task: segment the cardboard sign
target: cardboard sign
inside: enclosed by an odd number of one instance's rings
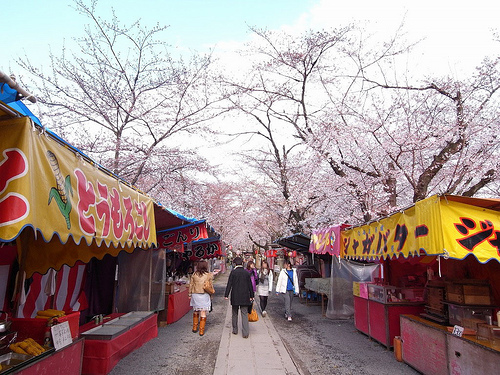
[[[51,327],[51,331],[54,348],[58,350],[72,343],[73,342],[68,320],[59,324],[57,324]]]
[[[452,335],[459,336],[457,337],[462,337],[464,331],[464,327],[463,327],[456,325],[453,328]]]

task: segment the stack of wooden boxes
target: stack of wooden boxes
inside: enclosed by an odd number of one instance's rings
[[[444,324],[448,322],[447,306],[443,303],[446,299],[446,295],[445,282],[441,280],[430,280],[427,282],[426,289],[427,303],[425,307],[425,313],[421,315],[426,318],[434,321],[438,323]]]
[[[468,280],[462,280],[451,282],[447,282],[446,285],[447,301],[450,302],[467,305],[491,305],[492,301],[491,300],[490,287],[488,281],[484,280],[474,280],[470,279]]]
[[[452,325],[460,325],[475,331],[477,330],[477,324],[485,323],[488,317],[492,317],[493,311],[491,294],[489,282],[485,280],[479,280],[468,279],[464,280],[459,280],[451,281],[446,283],[446,297],[448,308],[449,323]]]

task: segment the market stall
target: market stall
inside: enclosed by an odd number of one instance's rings
[[[207,260],[225,256],[225,248],[219,237],[207,237],[214,231],[207,231],[206,223],[203,221],[161,232],[157,235],[161,244],[159,245],[169,249],[173,249],[179,256],[183,260],[193,264],[193,271],[196,271],[196,263],[201,260]],[[188,290],[188,286],[181,280],[167,282],[167,288],[165,294],[165,310],[159,314],[158,319],[160,325],[170,324],[176,322],[191,310]]]
[[[373,273],[378,269],[377,266],[371,265],[360,264],[340,258],[341,237],[340,234],[345,225],[336,225],[325,228],[316,229],[312,231],[311,240],[309,248],[309,252],[313,255],[313,259],[323,257],[323,261],[326,257],[330,266],[329,277],[317,278],[306,278],[305,288],[326,297],[328,303],[325,314],[328,317],[334,319],[348,319],[354,316],[356,322],[356,316],[354,313],[354,306],[357,301],[353,299],[353,295],[350,291],[353,284],[359,281],[369,281],[373,280]],[[324,312],[323,302],[324,298],[322,298],[322,308]]]
[[[390,347],[390,341],[402,342],[402,360],[425,374],[458,373],[488,373],[488,369],[498,368],[500,364],[499,350],[500,330],[496,323],[500,291],[500,231],[495,229],[500,227],[500,199],[482,199],[446,195],[430,197],[401,212],[365,225],[342,231],[342,255],[347,258],[379,262],[382,267],[375,283],[358,285],[354,288],[358,329]],[[374,314],[372,307],[377,303],[384,305],[385,311]],[[386,332],[372,332],[372,327],[386,327]],[[398,311],[400,305],[405,305],[405,311]],[[396,309],[391,318],[390,309]],[[410,308],[420,309],[411,313]]]
[[[14,335],[25,326],[33,327],[29,338],[39,345],[56,344],[53,329],[48,326],[64,325],[63,317],[77,315],[75,321],[78,327],[80,311],[85,308],[85,299],[82,294],[85,264],[94,258],[101,259],[106,255],[115,256],[121,252],[132,252],[137,248],[151,249],[156,242],[153,201],[148,197],[93,163],[76,149],[16,110],[4,111],[0,121],[0,132],[2,139],[0,185],[0,234],[2,267],[0,277],[5,281],[2,285],[1,303],[13,322],[10,328],[14,334],[10,342],[4,343],[1,349],[6,355],[15,349],[7,345],[22,343]],[[32,368],[35,362],[38,369],[51,364],[59,356],[70,356],[74,359],[64,361],[67,373],[79,373],[70,364],[81,363],[84,343],[72,345],[77,336],[68,331],[69,343],[43,354],[37,354],[18,365],[20,372],[24,362]],[[48,307],[62,312],[58,315],[45,319],[46,324],[39,325],[35,316]],[[2,103],[2,108],[10,107]]]
[[[12,351],[8,345],[23,337],[21,333],[29,332],[27,339],[34,339],[38,345],[50,344],[50,325],[65,325],[64,320],[70,320],[72,329],[68,340],[76,341],[74,325],[85,324],[95,316],[134,311],[165,311],[166,252],[175,250],[175,243],[185,244],[215,234],[205,222],[187,218],[163,206],[95,162],[73,146],[42,126],[40,122],[18,99],[18,95],[3,84],[0,100],[4,98],[6,92],[13,101],[6,104],[0,101],[0,133],[2,140],[0,167],[0,304],[12,325],[11,330],[0,336],[0,355]],[[156,232],[185,226],[189,228],[174,234],[175,242],[172,247],[165,236],[161,245],[158,249]],[[142,343],[157,335],[149,329],[144,341],[124,334],[119,340],[125,347],[134,347],[133,341]],[[42,360],[48,364],[53,356],[69,349],[70,344],[45,353]],[[59,316],[49,316],[46,324],[35,318],[41,311],[58,311]],[[110,369],[121,354],[129,352],[121,350],[109,358]],[[36,360],[38,368],[43,365],[39,356]],[[23,364],[34,363],[33,358],[28,358]],[[72,353],[83,344],[79,345],[72,345]],[[83,357],[84,368],[89,357]],[[68,373],[76,373],[72,368]]]

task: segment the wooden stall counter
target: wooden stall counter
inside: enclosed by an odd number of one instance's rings
[[[466,374],[480,374],[497,373],[500,366],[500,345],[494,342],[477,339],[475,335],[466,335],[459,337],[451,334],[446,327],[414,315],[401,315],[401,328],[402,354],[404,362],[422,373],[431,375]]]

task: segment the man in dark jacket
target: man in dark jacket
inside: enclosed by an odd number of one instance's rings
[[[241,257],[236,257],[233,262],[234,264],[234,268],[230,273],[224,296],[227,300],[229,295],[231,292],[232,318],[232,334],[238,334],[238,310],[241,310],[242,326],[242,334],[245,339],[249,336],[249,331],[248,314],[249,308],[252,304],[254,299],[254,293],[250,275],[243,267],[243,261]]]

